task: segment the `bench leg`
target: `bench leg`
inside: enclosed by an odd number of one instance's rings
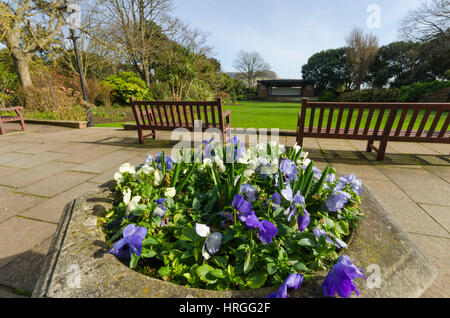
[[[138,138],[139,144],[143,144],[144,142],[144,138],[142,129],[138,128]]]
[[[370,153],[373,150],[371,146],[375,145],[374,144],[374,141],[373,140],[369,140],[368,142],[366,151]]]
[[[3,128],[3,125],[1,119],[0,121],[0,134],[2,134],[2,136],[5,132]]]
[[[384,159],[387,146],[387,142],[383,141],[380,142],[380,147],[379,147],[376,160],[379,161],[383,161]]]

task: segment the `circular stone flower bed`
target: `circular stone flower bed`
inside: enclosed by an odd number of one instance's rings
[[[273,286],[281,286],[266,297],[287,298],[289,290],[296,290],[305,282],[312,281],[318,272],[329,271],[321,286],[324,296],[350,297],[353,291],[359,294],[353,279],[365,278],[362,272],[344,252],[348,245],[348,239],[362,217],[359,205],[363,189],[361,181],[354,174],[337,178],[334,169],[329,166],[321,172],[298,146],[288,149],[277,143],[262,144],[246,149],[235,136],[230,143],[225,145],[206,140],[203,154],[192,151],[180,152],[178,158],[172,158],[162,152],[150,157],[138,168],[125,163],[115,175],[117,199],[112,208],[100,222],[111,248],[108,252],[139,273],[182,286],[219,291],[256,289]]]

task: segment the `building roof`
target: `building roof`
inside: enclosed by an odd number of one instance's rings
[[[287,79],[282,79],[278,80],[262,80],[258,81],[258,83],[264,86],[269,87],[301,87],[307,85],[315,84],[315,82],[311,80],[288,79]]]

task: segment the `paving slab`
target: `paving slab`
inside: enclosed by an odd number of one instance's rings
[[[36,195],[46,197],[53,197],[74,187],[79,184],[80,184],[89,179],[92,178],[92,174],[70,171],[63,171],[53,175],[24,187],[19,188],[17,191],[21,193]]]
[[[450,233],[450,207],[448,206],[443,206],[431,205],[421,204],[421,207],[433,218],[441,225]]]
[[[441,154],[439,152],[432,149],[433,148],[426,147],[421,144],[417,143],[405,142],[388,142],[388,145],[389,149],[393,150],[398,153],[407,154],[415,154],[413,155],[422,154],[426,154],[437,155]]]
[[[21,254],[15,259],[4,267],[0,268],[0,284],[3,285],[19,289],[27,292],[31,294],[38,279],[41,273],[42,268],[53,237],[49,237],[40,244],[32,248],[32,249]]]
[[[55,224],[46,223],[17,217],[14,217],[4,222],[0,223],[0,240],[2,243],[2,247],[0,250],[0,268],[1,268],[8,264],[25,252],[38,245],[46,239],[52,236],[56,228]]]
[[[20,215],[29,218],[51,222],[57,224],[59,221],[65,205],[74,199],[94,189],[98,184],[90,182],[84,182],[54,197],[21,212]],[[111,175],[108,181],[112,179]]]
[[[4,175],[10,174],[12,173],[16,173],[24,170],[21,168],[14,168],[10,167],[0,166],[0,177]],[[0,185],[2,182],[2,178],[0,178]]]
[[[114,167],[118,167],[125,162],[132,158],[141,154],[141,153],[136,151],[120,150],[121,151],[116,151],[103,156],[97,159],[88,162],[84,164],[73,167],[71,170],[76,171],[82,172],[95,173],[99,174],[104,172]]]
[[[449,144],[431,143],[420,143],[422,146],[433,150],[440,153],[440,154],[448,156],[450,155],[450,146]]]
[[[375,194],[378,199],[382,202],[389,212],[404,228],[409,233],[414,233],[438,236],[446,238],[450,238],[450,234],[438,223],[431,217],[403,192],[391,182],[385,181],[366,179],[365,182]]]
[[[3,286],[0,285],[0,298],[28,298],[27,296],[21,295],[14,293],[14,289],[9,287]]]
[[[67,170],[74,166],[74,164],[59,162],[52,161],[37,166],[35,167],[13,172],[0,178],[0,185],[4,185],[18,188],[28,185],[45,178],[53,175],[62,171]]]
[[[33,156],[29,154],[25,154],[10,152],[11,153],[6,153],[0,154],[0,164],[4,165],[5,166],[10,166],[10,165],[6,163],[11,162],[22,160],[28,158],[33,157]]]
[[[80,144],[82,145],[77,145],[78,151],[72,152],[63,156],[58,159],[58,161],[67,162],[77,164],[83,164],[96,159],[113,152],[121,149],[121,147],[115,147],[99,145],[99,146],[94,145],[90,144]]]
[[[424,169],[410,169],[406,172],[404,168],[384,167],[380,166],[379,169],[381,169],[385,175],[389,176],[390,179],[412,198],[418,203],[442,205],[450,206],[450,188],[447,182],[446,182],[440,178]]]
[[[372,165],[368,165],[366,161],[361,161],[359,165],[357,164],[350,164],[335,162],[331,161],[333,166],[335,167],[338,174],[340,176],[351,174],[355,174],[358,177],[364,181],[366,179],[380,180],[385,181],[389,181],[389,179],[376,167]]]
[[[31,147],[32,147],[36,144],[32,143],[23,143],[13,142],[11,143],[7,142],[3,142],[3,140],[0,136],[0,154],[3,154],[16,151],[18,150],[25,149]]]
[[[449,183],[450,183],[450,167],[444,166],[425,166],[424,169],[426,170]]]
[[[448,239],[413,234],[409,235],[429,260],[435,266],[438,271],[438,277],[422,296],[424,298],[450,298],[450,291],[448,287],[450,284],[450,240]]]
[[[8,166],[19,168],[29,168],[37,166],[53,160],[55,160],[65,155],[61,154],[52,152],[44,152],[36,155],[32,155],[25,158],[19,159],[14,160],[3,163],[3,165]]]
[[[2,222],[33,206],[37,205],[46,199],[37,197],[14,193],[12,188],[0,187],[0,222]]]

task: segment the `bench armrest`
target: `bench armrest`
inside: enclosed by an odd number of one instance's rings
[[[224,112],[223,115],[224,118],[229,117],[231,116],[231,112],[233,111],[230,110],[228,110]]]
[[[1,108],[0,107],[0,111],[13,111],[17,110],[22,111],[25,109],[21,106],[15,106],[17,107]]]

